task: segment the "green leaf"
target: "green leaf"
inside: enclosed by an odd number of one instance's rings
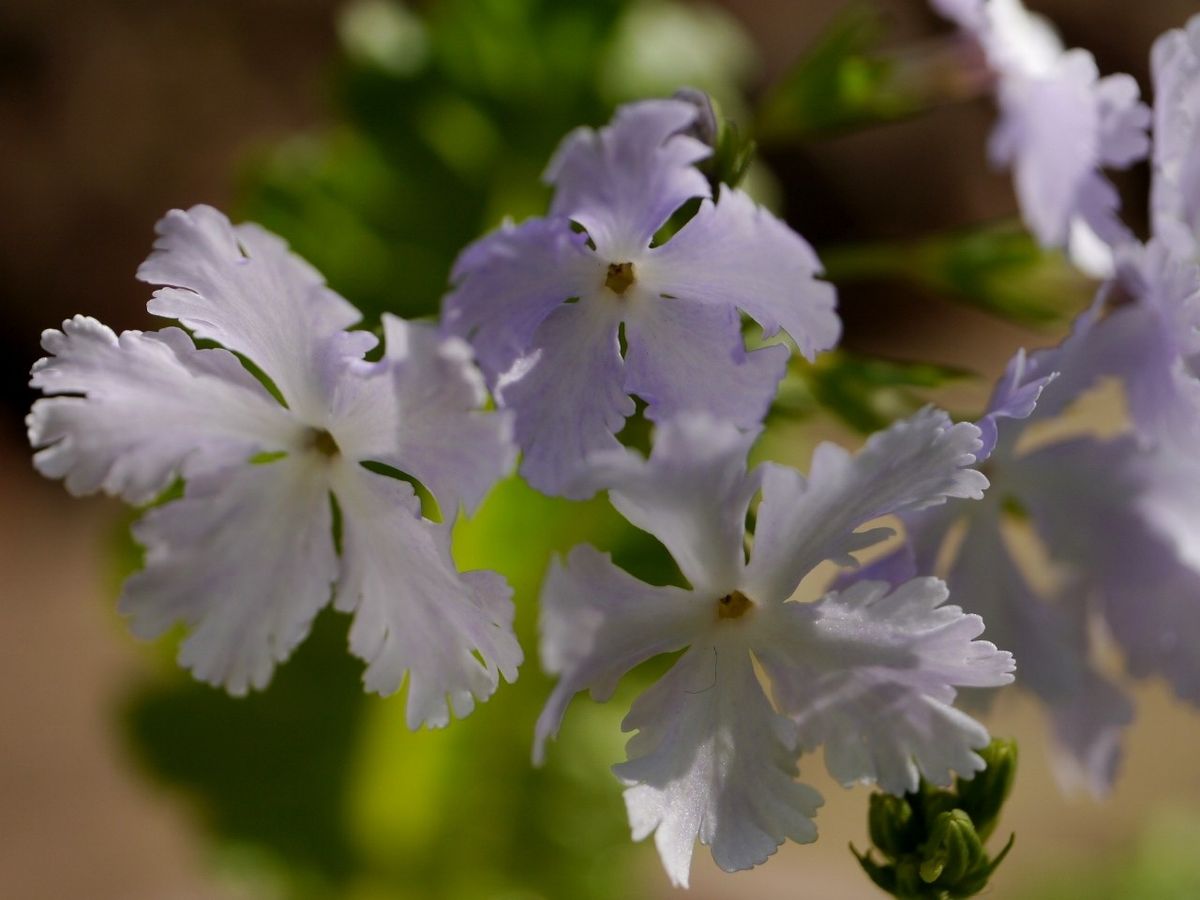
[[[342,827],[345,819],[345,794],[363,707],[360,664],[346,652],[346,617],[328,613],[319,616],[313,631],[291,661],[279,669],[268,689],[240,699],[194,681],[181,672],[143,684],[127,702],[126,721],[137,755],[155,778],[185,791],[210,827],[230,841],[255,845],[287,861],[287,875],[293,886],[319,884],[329,888],[346,881],[355,867],[354,855]]]

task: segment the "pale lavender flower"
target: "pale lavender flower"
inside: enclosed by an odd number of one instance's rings
[[[47,356],[35,365],[31,384],[49,396],[36,402],[27,420],[37,468],[78,495],[102,491],[138,504],[152,500],[181,477],[186,483],[182,498],[151,508],[135,526],[136,540],[146,548],[146,567],[127,581],[119,606],[138,636],[156,637],[180,621],[190,626],[179,659],[198,678],[238,694],[267,685],[274,669],[307,635],[314,616],[332,599],[337,609],[353,614],[350,649],[367,662],[366,688],[387,694],[408,681],[407,717],[410,727],[442,725],[492,694],[501,675],[512,681],[522,655],[513,635],[511,589],[495,572],[457,572],[450,554],[450,527],[460,503],[473,508],[515,457],[505,416],[478,411],[487,395],[464,342],[439,338],[435,329],[385,316],[386,354],[377,364],[362,358],[378,341],[368,332],[347,330],[360,315],[279,239],[253,224],[233,226],[218,210],[200,206],[170,213],[160,222],[154,251],[139,270],[139,278],[159,286],[148,308],[189,328],[115,334],[94,319],[78,316],[42,336]],[[409,483],[365,469],[363,462],[381,463],[413,476],[433,492],[447,517],[442,524],[423,519],[420,501]],[[282,398],[278,401],[234,354],[253,361]],[[220,343],[224,349],[198,349],[191,336]],[[334,542],[335,508],[340,514],[340,553]]]
[[[1101,170],[1126,168],[1145,157],[1150,147],[1146,132],[1152,114],[1140,100],[1137,83],[1129,75],[1100,76],[1094,57],[1083,49],[1066,50],[1050,22],[1026,9],[1020,0],[934,0],[934,7],[958,23],[979,42],[996,77],[996,96],[1002,113],[989,145],[993,163],[1013,170],[1018,198],[1025,221],[1043,247],[1066,247],[1079,268],[1103,278],[1113,274],[1112,248],[1130,240],[1130,233],[1118,217],[1119,195]]]
[[[1065,378],[1051,398],[1059,406],[1067,404],[1102,376],[1119,378],[1124,386],[1131,418],[1142,442],[1193,446],[1200,438],[1200,213],[1200,169],[1194,143],[1200,132],[1200,20],[1197,16],[1187,31],[1169,31],[1154,45],[1153,64],[1156,88],[1152,194],[1152,238],[1145,246],[1131,239],[1117,250],[1114,277],[1103,287],[1092,308],[1079,318],[1068,341],[1054,353]]]
[[[561,677],[537,725],[536,759],[578,690],[606,701],[626,672],[657,654],[685,651],[668,673],[636,700],[622,727],[638,733],[628,741],[628,761],[618,765],[635,840],[652,834],[672,882],[686,886],[695,839],[711,847],[715,862],[728,871],[762,863],[784,840],[813,841],[819,794],[796,779],[799,754],[823,745],[828,770],[844,785],[870,781],[895,794],[916,789],[919,775],[945,786],[954,771],[969,775],[983,765],[974,751],[989,741],[983,727],[951,706],[958,686],[997,686],[1011,681],[1012,657],[978,638],[984,622],[944,603],[948,591],[936,578],[917,578],[891,589],[884,583],[863,583],[810,604],[790,599],[802,579],[823,561],[852,562],[851,554],[889,536],[889,528],[857,529],[880,516],[942,504],[948,497],[979,497],[988,481],[970,467],[979,444],[979,430],[970,424],[951,425],[944,413],[927,410],[871,438],[857,456],[829,443],[816,448],[810,477],[771,463],[747,473],[745,457],[755,435],[706,417],[683,417],[660,425],[651,458],[617,455],[603,462],[613,504],[628,520],[664,542],[691,587],[646,585],[616,567],[608,556],[585,544],[553,564],[542,595],[542,657],[545,668]],[[761,491],[753,549],[746,558],[745,523],[750,502]],[[756,671],[756,663],[771,686],[769,693]]]
[[[1086,324],[1060,347],[1029,360],[1019,353],[999,384],[985,421],[1000,434],[982,467],[992,484],[983,502],[951,505],[903,517],[908,541],[899,550],[854,576],[898,583],[921,574],[944,574],[956,599],[987,622],[989,637],[1012,651],[1021,668],[1016,682],[1045,704],[1062,777],[1102,795],[1110,788],[1119,767],[1122,731],[1133,719],[1133,703],[1099,665],[1094,626],[1101,622],[1122,652],[1132,676],[1162,676],[1182,699],[1200,706],[1200,511],[1194,486],[1200,483],[1200,465],[1176,453],[1149,447],[1132,435],[1109,440],[1081,437],[1028,446],[1025,423],[1041,395],[1037,418],[1055,416],[1096,379],[1072,370],[1088,332]],[[1030,532],[1054,564],[1054,582],[1035,589],[1015,550],[1017,535]]]
[[[1156,235],[1170,243],[1174,252],[1181,256],[1200,259],[1200,154],[1196,149],[1200,141],[1200,15],[1191,18],[1185,29],[1171,30],[1158,39],[1151,54],[1155,90],[1152,204],[1152,219]]]
[[[580,477],[591,454],[619,447],[615,435],[635,409],[634,396],[644,400],[647,418],[658,422],[685,412],[706,412],[748,429],[762,421],[786,366],[787,348],[778,344],[746,353],[739,310],[759,322],[767,338],[784,329],[807,357],[832,346],[840,335],[833,286],[816,279],[821,263],[804,240],[738,190],[723,186],[715,199],[696,164],[712,151],[687,133],[696,123],[697,105],[680,100],[656,100],[621,107],[607,128],[576,130],[558,148],[545,177],[556,188],[549,215],[499,229],[465,250],[452,273],[454,288],[445,300],[444,327],[470,341],[500,404],[514,410],[517,441],[524,453],[522,473],[538,490],[583,498],[595,488]],[[701,197],[697,213],[665,243],[653,244],[655,235],[681,206]]]

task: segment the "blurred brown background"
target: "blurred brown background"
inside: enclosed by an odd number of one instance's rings
[[[82,311],[118,328],[144,325],[147,291],[132,274],[148,250],[154,221],[167,208],[201,202],[228,205],[240,160],[254,147],[325,122],[323,77],[336,49],[333,0],[6,0],[0,4],[0,710],[0,897],[108,900],[195,900],[241,896],[236,886],[211,874],[186,804],[143,783],[110,723],[120,689],[139,665],[139,650],[112,613],[113,584],[104,562],[117,507],[103,501],[76,502],[32,473],[20,423],[31,397],[24,384],[41,329]],[[993,110],[980,103],[946,108],[927,117],[821,143],[790,161],[813,187],[798,224],[817,247],[842,239],[912,235],[1013,213],[1009,181],[988,172],[983,152]],[[1200,797],[1200,718],[1171,705],[1163,690],[1142,690],[1145,725],[1132,733],[1126,775],[1110,802],[1039,800],[1056,795],[1039,739],[1027,740],[1022,787],[1007,822],[1021,837],[993,896],[1022,897],[1023,886],[1090,854],[1120,854],[1167,801],[1195,809]],[[897,292],[893,297],[845,298],[849,333],[858,345],[996,372],[1018,342],[1048,340]],[[700,853],[694,898],[854,898],[872,895],[844,850],[847,840],[861,841],[865,792],[843,792],[816,779],[831,802],[820,818],[824,837],[816,847],[786,847],[773,865],[734,879],[718,877]],[[1054,17],[1069,44],[1091,47],[1104,71],[1131,71],[1147,89],[1147,53],[1154,36],[1197,11],[1195,0],[1036,0],[1029,5]],[[781,71],[843,5],[839,0],[726,0],[763,48],[767,78]],[[943,28],[918,0],[884,0],[895,7],[898,39],[917,39]],[[1037,734],[1037,712],[1011,697],[993,730]],[[664,884],[648,854],[647,884]]]

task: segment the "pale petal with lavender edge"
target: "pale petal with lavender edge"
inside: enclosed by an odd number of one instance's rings
[[[289,407],[302,417],[315,418],[323,412],[332,367],[343,357],[359,357],[377,343],[370,333],[344,331],[362,317],[355,308],[327,287],[319,273],[291,251],[283,240],[252,223],[233,226],[224,214],[206,205],[171,211],[158,224],[154,251],[137,271],[139,280],[162,286],[147,306],[153,314],[180,320],[200,338],[212,340],[253,360],[278,387]]]
[[[78,316],[64,322],[62,331],[48,330],[43,334],[42,345],[49,355],[34,366],[30,385],[50,396],[36,401],[27,420],[36,468],[47,477],[62,478],[73,495],[103,491],[136,503],[148,502],[180,476],[188,477],[243,462],[258,452],[283,450],[291,446],[300,430],[286,418],[285,412],[228,351],[218,349],[198,350],[186,333],[173,327],[156,333],[131,331],[118,335],[94,319]]]
[[[610,124],[600,129],[580,128],[564,139],[549,165],[544,179],[556,188],[550,215],[568,217],[584,227],[600,255],[615,263],[645,249],[656,232],[680,206],[693,197],[708,197],[710,190],[707,180],[694,165],[712,153],[709,147],[684,132],[695,123],[698,111],[694,104],[676,99],[646,100],[619,107]]]
[[[665,244],[651,250],[645,264],[645,282],[656,293],[717,306],[738,307],[760,324],[768,338],[782,329],[795,341],[802,354],[809,359],[837,344],[841,328],[836,311],[836,291],[832,285],[817,278],[823,269],[815,253],[805,240],[739,190],[723,187],[715,204],[706,200],[693,218]]]
[[[397,691],[407,679],[407,721],[410,728],[446,726],[452,713],[463,718],[494,692],[501,676],[513,682],[523,655],[512,633],[513,607],[510,588],[501,576],[491,572],[457,572],[450,554],[450,528],[421,518],[419,501],[408,484],[346,463],[334,470],[333,489],[343,514],[342,568],[335,601],[337,609],[354,614],[350,635],[351,651],[368,663],[364,678],[368,690],[386,695]]]
[[[640,663],[660,654],[677,651],[687,645],[709,620],[709,611],[688,592],[675,587],[646,585],[616,567],[608,556],[585,544],[573,548],[566,561],[553,560],[540,596],[541,657],[544,670],[560,677],[538,721],[534,757],[539,765],[543,759],[545,740],[556,735],[567,705],[576,693],[587,688],[595,701],[609,700],[620,678]]]
[[[824,745],[828,770],[841,784],[875,783],[892,794],[916,791],[920,775],[936,785],[949,786],[954,771],[965,776],[984,766],[976,752],[990,741],[984,727],[952,706],[958,687],[996,687],[1012,682],[1013,656],[978,638],[985,628],[982,618],[945,603],[949,591],[937,578],[917,578],[894,589],[884,582],[859,582],[842,592],[829,594],[815,604],[789,604],[758,655],[770,675],[780,709],[796,721],[801,744],[808,751]]]
[[[127,581],[119,610],[131,619],[131,629],[140,636],[153,639],[180,621],[192,629],[180,648],[179,661],[199,679],[238,695],[267,686],[276,664],[285,660],[306,635],[317,612],[329,601],[338,566],[334,545],[328,481],[315,454],[299,454],[294,457],[207,474],[189,482],[184,498],[152,510],[134,528],[135,539],[146,548],[146,567]]]
[[[946,413],[929,408],[872,436],[858,453],[852,455],[837,445],[826,443],[817,446],[808,480],[794,470],[767,464],[748,579],[751,590],[762,602],[781,602],[790,596],[804,576],[824,560],[853,564],[852,552],[868,547],[892,533],[890,528],[874,528],[862,533],[854,530],[877,517],[936,506],[950,497],[979,499],[988,484],[987,478],[971,467],[980,448],[979,428],[967,423],[952,424]]]
[[[599,477],[615,485],[609,493],[613,505],[627,520],[657,537],[667,548],[694,589],[718,596],[737,587],[745,567],[745,522],[749,504],[761,483],[756,473],[746,474],[746,457],[759,431],[744,432],[729,424],[706,416],[687,416],[660,426],[648,461],[631,454],[596,462]]]
[[[694,841],[710,846],[715,863],[727,871],[745,870],[765,861],[787,838],[804,844],[817,838],[813,819],[823,799],[814,789],[795,780],[798,773],[796,725],[773,709],[758,681],[749,652],[738,645],[701,644],[693,646],[675,666],[636,701],[621,727],[639,732],[627,742],[628,761],[613,768],[617,775],[630,786],[624,794],[635,841],[652,834],[668,875],[674,885],[687,886]]]

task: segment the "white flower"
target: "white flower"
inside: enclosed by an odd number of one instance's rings
[[[148,306],[152,313],[179,320],[198,339],[214,341],[226,349],[199,349],[187,332],[175,327],[117,335],[94,319],[78,316],[42,336],[47,356],[34,366],[32,384],[49,396],[36,402],[27,421],[37,469],[79,495],[102,491],[138,504],[150,501],[180,477],[187,481],[183,497],[150,510],[134,528],[146,552],[146,567],[126,583],[120,606],[138,635],[153,638],[180,621],[191,627],[179,658],[198,678],[238,694],[267,685],[274,669],[307,634],[315,614],[332,599],[337,609],[354,614],[350,649],[367,662],[366,687],[392,693],[408,678],[408,724],[442,726],[494,692],[500,675],[512,681],[522,656],[511,630],[510,588],[491,572],[457,573],[450,552],[450,528],[460,503],[471,508],[514,461],[505,417],[479,412],[486,394],[463,342],[440,339],[433,329],[385,316],[386,354],[377,364],[363,361],[377,339],[365,331],[346,331],[360,315],[279,239],[251,223],[234,227],[221,212],[201,206],[168,214],[158,225],[159,239],[138,278],[161,286]],[[363,467],[368,461],[409,474],[432,491],[446,516],[441,524],[422,517],[420,500],[409,483]],[[281,399],[276,398],[235,354],[253,362]],[[340,550],[335,544],[335,520],[340,522]]]
[[[951,425],[945,414],[928,410],[877,435],[855,457],[830,443],[817,448],[810,480],[791,469],[768,464],[747,474],[745,458],[754,437],[704,416],[675,419],[660,428],[650,460],[615,456],[601,463],[613,503],[627,519],[661,539],[677,562],[691,589],[646,585],[613,566],[609,558],[585,544],[552,567],[542,597],[542,663],[561,677],[538,724],[536,757],[557,729],[570,698],[583,688],[605,701],[625,673],[652,656],[686,649],[672,669],[634,703],[623,729],[638,732],[628,743],[629,760],[619,766],[635,840],[652,833],[671,881],[686,886],[694,841],[698,837],[727,871],[762,863],[783,840],[812,841],[817,834],[812,819],[821,801],[814,789],[796,781],[798,754],[824,743],[829,770],[843,783],[875,782],[895,794],[916,788],[919,773],[940,785],[982,766],[973,749],[987,744],[985,729],[952,707],[956,686],[996,686],[1011,681],[1012,657],[978,638],[984,623],[947,605],[945,585],[933,578],[914,579],[893,591],[883,584],[861,584],[811,604],[789,601],[801,579],[824,560],[852,563],[851,555],[890,534],[887,528],[855,529],[884,515],[943,503],[947,497],[979,497],[988,481],[969,467],[981,442],[975,425]],[[744,525],[750,501],[762,489],[753,554],[746,560]],[[773,686],[769,696],[757,669]]]

